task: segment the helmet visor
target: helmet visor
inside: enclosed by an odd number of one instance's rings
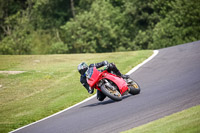
[[[80,74],[84,74],[87,70],[88,69],[88,65],[84,62],[82,62],[82,63],[78,65],[78,70]]]

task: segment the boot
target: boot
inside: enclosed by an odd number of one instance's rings
[[[128,79],[129,77],[129,75],[125,75],[121,74],[121,77],[124,79]]]

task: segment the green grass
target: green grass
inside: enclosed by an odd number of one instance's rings
[[[200,133],[200,105],[193,107],[188,109],[171,115],[149,123],[132,129],[124,132],[122,133]]]
[[[109,53],[93,54],[78,54],[56,55],[0,55],[0,70],[13,71],[26,71],[25,73],[14,75],[4,74],[0,74],[0,85],[3,85],[0,88],[0,132],[2,133],[10,131],[45,117],[64,109],[77,103],[91,96],[83,87],[80,83],[80,76],[77,70],[77,66],[80,62],[84,61],[88,63],[88,64],[102,61],[107,60],[110,62],[114,62],[119,69],[122,73],[126,73],[130,70],[135,66],[140,63],[151,55],[153,51],[147,50],[148,51],[124,52]]]

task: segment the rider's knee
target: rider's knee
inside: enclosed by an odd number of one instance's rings
[[[106,95],[105,95],[100,91],[98,89],[97,94],[97,98],[99,101],[103,101],[106,97]]]

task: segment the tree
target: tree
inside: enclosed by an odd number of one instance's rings
[[[185,0],[166,0],[164,1],[158,0],[89,0],[26,0],[0,0],[0,54],[37,54],[60,53],[99,52],[106,52],[132,50],[145,49],[152,49],[165,47],[192,41],[200,40],[200,11],[198,5],[200,5],[199,0],[193,0],[189,1]]]
[[[14,19],[13,18],[12,16],[16,16],[15,14],[21,10],[25,7],[25,2],[27,1],[23,1],[17,0],[18,1],[12,0],[0,0],[0,40],[2,40],[2,38],[8,35],[11,35],[12,33],[13,25],[14,27],[15,23],[10,21]]]
[[[70,52],[109,52],[114,51],[120,47],[120,46],[125,45],[128,43],[128,39],[124,39],[124,30],[121,24],[122,24],[122,15],[119,10],[118,8],[114,8],[110,3],[104,0],[102,1],[95,1],[92,5],[90,10],[79,14],[77,14],[76,19],[72,19],[68,22],[62,27],[65,31],[65,36],[66,36],[64,41],[68,46]]]
[[[74,4],[74,0],[71,0],[71,5],[72,15],[74,19],[75,17],[75,11]]]
[[[70,0],[59,0],[55,1],[51,0],[46,1],[42,0],[29,0],[23,1],[19,0],[15,1],[13,0],[3,1],[1,0],[2,5],[0,6],[3,11],[1,16],[2,16],[0,27],[1,25],[0,32],[3,32],[2,39],[0,43],[0,53],[3,54],[32,54],[30,53],[39,54],[37,53],[44,54],[49,53],[51,45],[59,44],[55,42],[61,42],[60,35],[60,26],[62,25],[72,16],[70,8]],[[18,8],[12,8],[16,6]]]
[[[149,48],[159,48],[181,44],[193,41],[200,40],[200,11],[199,9],[200,1],[196,0],[186,1],[188,0],[175,0],[177,1],[172,1],[169,6],[173,9],[168,12],[168,13],[165,18],[164,18],[157,24],[153,30],[153,35],[152,37],[153,41],[149,46]]]

